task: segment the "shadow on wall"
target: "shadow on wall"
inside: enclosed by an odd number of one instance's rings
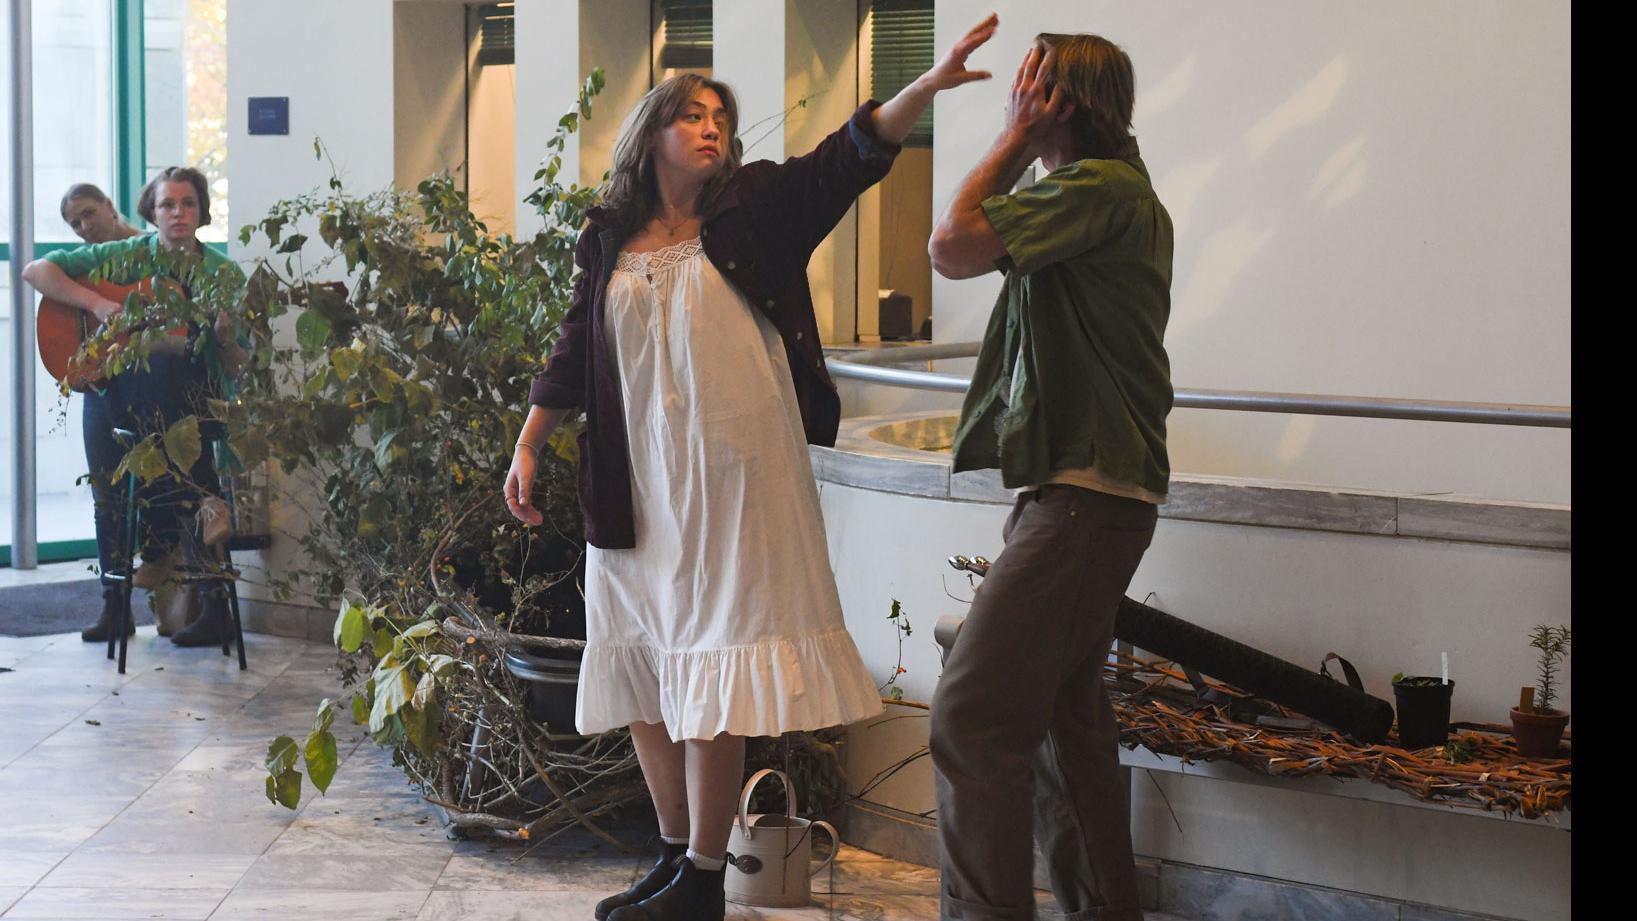
[[[1567,174],[1549,166],[1567,162],[1566,65],[1553,50],[1568,34],[1543,13],[1523,13],[1474,31],[1457,10],[1415,13],[1414,29],[1354,10],[1294,9],[1289,19],[1242,19],[1203,11],[1164,35],[1142,18],[1122,15],[1103,30],[1130,49],[1139,73],[1135,128],[1158,191],[1175,221],[1177,249],[1167,346],[1179,386],[1498,402],[1567,403],[1567,235],[1550,232],[1559,218],[1567,222]],[[1568,433],[1558,431],[1179,410],[1172,418],[1172,468],[1180,471],[1568,502]],[[1526,75],[1504,62],[1527,50],[1542,66]]]

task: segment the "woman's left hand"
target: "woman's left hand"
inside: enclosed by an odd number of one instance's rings
[[[971,82],[992,78],[991,72],[968,70],[965,65],[968,57],[995,34],[998,24],[998,14],[991,13],[988,17],[975,26],[950,48],[948,52],[929,70],[920,77],[933,91],[941,91]]]

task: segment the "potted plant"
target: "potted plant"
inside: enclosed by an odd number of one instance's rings
[[[1566,625],[1553,626],[1537,625],[1530,634],[1530,645],[1539,651],[1537,685],[1521,689],[1519,705],[1510,711],[1514,734],[1520,754],[1533,758],[1550,758],[1556,755],[1559,743],[1570,718],[1570,713],[1554,709],[1557,687],[1557,669],[1568,653],[1570,642],[1570,628]]]
[[[1399,745],[1408,750],[1412,750],[1445,745],[1448,739],[1450,711],[1454,682],[1438,676],[1408,676],[1401,673],[1392,676],[1396,703]]]

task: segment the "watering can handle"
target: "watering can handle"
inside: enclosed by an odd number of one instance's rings
[[[753,839],[753,830],[749,825],[748,807],[754,789],[762,779],[770,775],[777,775],[782,781],[787,802],[786,816],[792,818],[796,815],[796,796],[789,778],[784,772],[770,768],[764,768],[753,775],[743,788],[739,810],[739,821],[741,830],[747,839]]]
[[[835,828],[827,822],[822,820],[814,820],[809,827],[814,828],[822,827],[831,836],[831,848],[828,856],[809,876],[815,876],[833,863],[839,851],[839,836]]]

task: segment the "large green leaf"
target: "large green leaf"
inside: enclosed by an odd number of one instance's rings
[[[448,670],[461,666],[461,661],[453,656],[445,654],[433,654],[425,657],[425,667],[429,673],[435,674],[441,677],[445,677]]]
[[[412,745],[424,753],[431,754],[435,753],[442,747],[441,728],[442,709],[433,702],[424,709],[409,707],[402,709],[398,714],[402,721],[405,735]]]
[[[402,376],[390,368],[378,365],[370,370],[370,382],[372,390],[378,399],[389,402],[403,380]]]
[[[333,725],[336,713],[333,699],[326,697],[321,702],[316,712],[313,726],[315,732],[328,732]]]
[[[305,351],[314,351],[322,349],[329,336],[332,327],[331,320],[315,310],[307,309],[297,318],[296,331],[298,345]]]
[[[268,772],[273,775],[280,775],[294,766],[299,755],[294,740],[288,736],[279,736],[270,744],[265,761]]]
[[[441,627],[437,620],[421,620],[403,632],[403,636],[407,639],[420,639],[437,633]]]
[[[363,608],[347,600],[338,616],[334,630],[334,640],[342,651],[351,654],[359,649],[366,635],[365,612]]]
[[[157,439],[150,437],[139,442],[129,451],[115,470],[114,477],[115,481],[122,480],[127,473],[135,476],[141,483],[148,483],[162,476],[167,472],[167,468],[163,451]]]
[[[270,452],[270,446],[265,432],[258,428],[248,428],[229,438],[229,446],[245,469],[252,469],[265,461]]]
[[[336,771],[338,763],[337,745],[333,734],[328,731],[317,731],[309,735],[304,748],[305,762],[310,779],[323,795],[326,791]]]
[[[363,359],[362,352],[352,348],[336,348],[331,351],[330,355],[331,363],[341,381],[346,382],[359,368]]]
[[[198,416],[189,415],[170,425],[164,436],[164,449],[172,463],[182,471],[189,471],[201,454],[201,441]]]
[[[407,673],[408,664],[398,662],[388,655],[374,673],[375,691],[373,704],[370,716],[369,729],[373,734],[384,728],[386,720],[407,705],[416,687]]]
[[[271,801],[292,810],[296,809],[299,803],[302,774],[291,768],[275,776],[268,776],[265,785],[267,798]]]
[[[431,671],[426,671],[418,681],[411,702],[412,706],[418,710],[424,710],[434,702],[436,695],[437,687],[435,674]]]

